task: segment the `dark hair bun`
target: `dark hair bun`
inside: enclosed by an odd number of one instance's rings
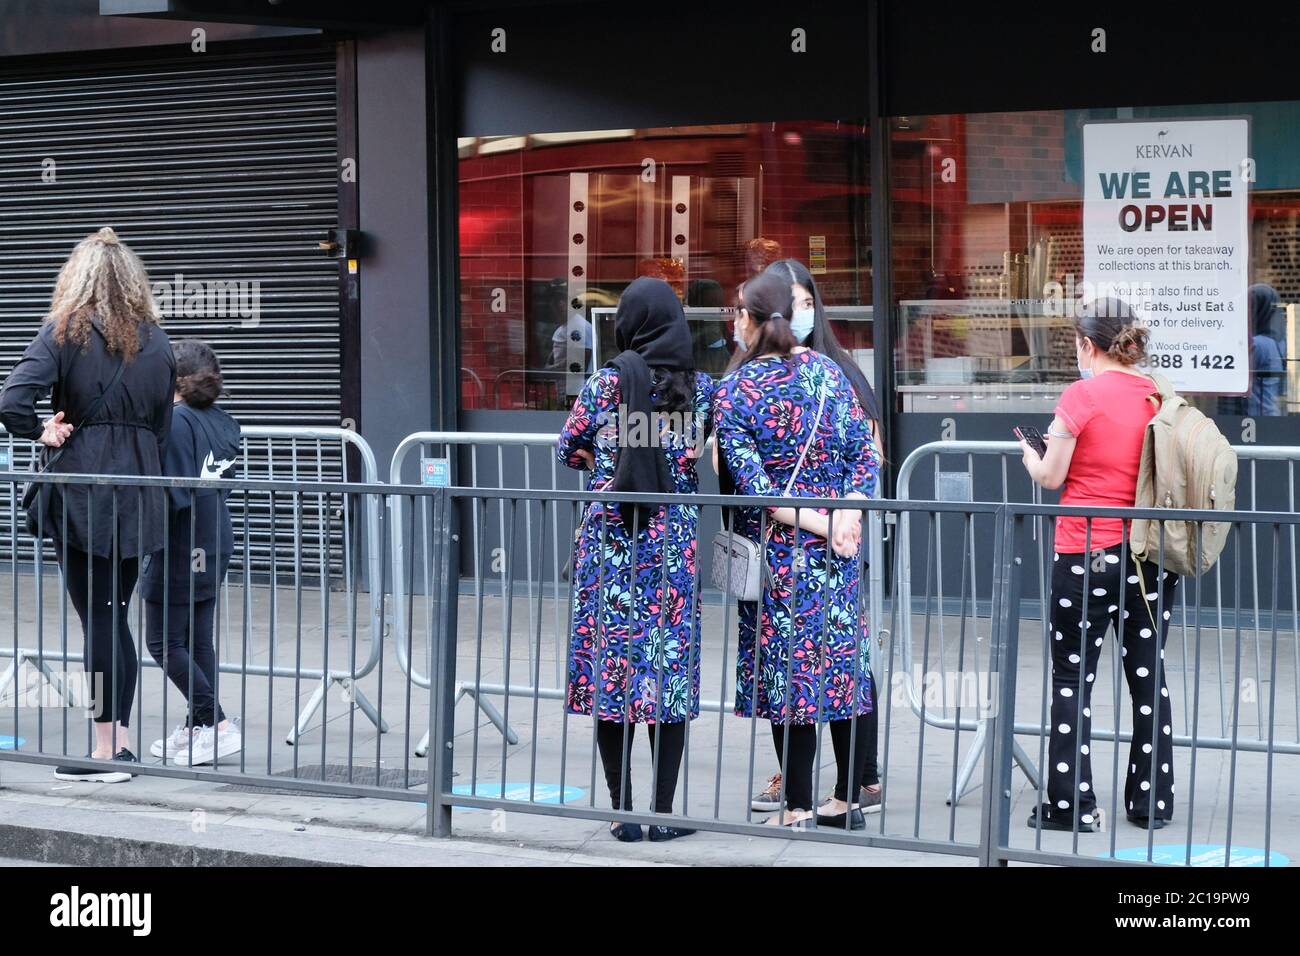
[[[1111,357],[1125,365],[1135,365],[1146,358],[1146,348],[1149,338],[1149,333],[1145,327],[1135,324],[1130,324],[1122,327],[1115,335],[1108,352]]]
[[[199,409],[210,407],[222,395],[224,386],[218,359],[210,346],[200,340],[184,339],[173,342],[173,353],[176,361],[177,391],[186,404]]]

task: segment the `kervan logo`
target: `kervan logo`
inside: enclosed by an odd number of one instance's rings
[[[50,924],[55,927],[130,927],[136,937],[151,935],[151,893],[82,893],[75,884],[68,893],[58,893],[51,897]]]
[[[1163,158],[1167,157],[1178,158],[1193,158],[1193,145],[1185,143],[1175,144],[1151,143],[1153,144],[1139,144],[1135,146],[1135,158],[1144,159]]]

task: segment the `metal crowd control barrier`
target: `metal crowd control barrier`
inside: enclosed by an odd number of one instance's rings
[[[704,601],[698,628],[686,622],[686,636],[651,639],[662,664],[671,653],[686,688],[699,682],[699,718],[684,723],[680,808],[612,812],[597,805],[598,795],[610,777],[599,770],[597,712],[604,685],[617,686],[618,678],[602,676],[592,683],[593,707],[577,714],[563,692],[553,693],[533,682],[509,680],[512,669],[536,663],[543,635],[533,626],[526,632],[509,612],[517,583],[507,577],[500,623],[484,607],[485,561],[471,561],[477,607],[471,621],[449,631],[438,649],[444,692],[435,681],[435,698],[453,703],[465,691],[500,694],[505,718],[523,723],[519,753],[513,754],[508,738],[496,746],[482,739],[476,710],[447,716],[429,751],[434,763],[437,810],[436,833],[449,832],[451,807],[491,808],[588,820],[616,819],[630,823],[675,825],[751,835],[783,836],[791,831],[758,824],[749,797],[772,771],[785,771],[782,760],[772,755],[767,719],[738,719],[714,703],[731,699],[736,691],[737,602],[728,597],[719,604]],[[977,857],[980,851],[977,821],[958,817],[955,806],[940,817],[921,814],[926,775],[934,773],[936,761],[957,761],[947,740],[919,738],[916,752],[890,737],[892,628],[867,619],[869,601],[865,579],[854,604],[821,618],[826,627],[867,628],[887,644],[875,662],[876,640],[871,640],[877,719],[884,731],[879,760],[887,805],[892,798],[898,810],[881,812],[881,825],[850,831],[810,821],[800,836],[858,845],[915,849]],[[475,510],[483,517],[504,502],[508,517],[505,541],[513,553],[540,552],[549,547],[542,530],[556,513],[577,515],[593,501],[649,501],[649,497],[607,492],[492,489],[451,486],[444,493],[466,526]],[[731,496],[701,494],[654,496],[655,503],[699,509],[697,530],[711,510],[780,507],[895,513],[908,507],[928,512],[937,506],[990,528],[999,506]],[[821,723],[809,772],[814,797],[821,798],[827,782],[822,769],[831,749],[831,732]],[[871,762],[877,730],[846,720],[850,763],[857,752]],[[846,694],[867,678],[865,672],[846,670],[816,706],[827,706],[832,694]],[[551,597],[568,622],[574,617],[573,595],[568,589]],[[693,592],[698,595],[708,579],[707,556],[695,561]],[[757,651],[756,671],[778,682],[766,649]],[[662,698],[650,693],[645,706],[661,707],[679,692],[671,687]],[[449,508],[445,524],[432,533],[435,542],[453,535]],[[536,621],[547,613],[540,590],[533,587]],[[615,723],[624,736],[623,753],[631,753],[629,724]],[[809,629],[808,639],[827,641],[824,626]],[[661,773],[659,758],[650,757],[651,777]],[[540,707],[542,700],[566,700],[564,707]],[[619,551],[634,568],[639,560],[633,552]],[[650,614],[668,614],[663,603],[650,606]],[[684,621],[690,620],[689,604],[679,610]],[[671,557],[658,563],[666,576]],[[462,668],[473,671],[472,680],[457,672]],[[757,697],[739,701],[753,709]],[[597,607],[593,620],[605,620]],[[745,692],[758,695],[758,683]],[[890,831],[884,820],[899,823]]]
[[[992,660],[999,687],[989,725],[983,815],[995,829],[984,838],[990,861],[1071,864],[1084,859],[1193,866],[1284,866],[1300,850],[1295,829],[1274,826],[1274,806],[1283,805],[1292,783],[1277,773],[1276,754],[1300,752],[1292,725],[1291,743],[1281,740],[1293,712],[1282,696],[1298,689],[1282,670],[1280,658],[1295,657],[1300,620],[1281,600],[1296,587],[1298,568],[1286,545],[1300,523],[1297,513],[1046,506],[1014,503],[1005,506],[1002,553],[1015,556],[1005,575],[1005,596],[996,602]],[[1145,571],[1134,568],[1124,542],[1075,566],[1055,565],[1072,582],[1056,622],[1070,633],[1021,626],[1028,561],[1043,561],[1039,527],[1064,514],[1084,519],[1087,541],[1100,519],[1160,520],[1160,532]],[[1253,589],[1243,588],[1244,550],[1255,550],[1261,537],[1273,547],[1267,570],[1267,680],[1257,687],[1260,722],[1254,728],[1247,707],[1249,614],[1241,602]],[[1210,523],[1222,527],[1226,545],[1212,573],[1180,578],[1165,569],[1165,528],[1184,521],[1198,548]],[[1038,760],[1053,776],[1049,788],[1040,781],[1017,795],[1011,786],[1015,735],[1038,736]],[[1203,735],[1209,682],[1233,687],[1226,736]],[[1120,728],[1128,710],[1134,730],[1090,730],[1091,746],[1074,746],[1092,719],[1108,716]],[[1126,636],[1103,651],[1104,635],[1092,640],[1092,622],[1122,626]],[[1038,810],[1025,824],[1013,811],[1017,798],[1028,796]],[[1041,818],[1044,806],[1062,815],[1063,833],[1050,833]],[[1221,645],[1224,612],[1233,648],[1226,668]],[[1020,646],[1036,651],[1037,667],[1022,665]],[[1182,708],[1168,686],[1180,679],[1185,690]],[[1159,845],[1147,816],[1159,818],[1164,831]],[[1015,720],[1022,706],[1036,716],[1033,725]],[[1182,614],[1182,639],[1174,639],[1174,614]],[[1208,645],[1221,644],[1217,662]],[[1223,581],[1233,582],[1228,602]],[[1217,613],[1201,614],[1209,602]]]
[[[513,472],[527,489],[535,484],[531,449],[553,449],[558,435],[545,433],[421,432],[407,436],[396,448],[391,462],[389,480],[393,486],[401,485],[408,456],[418,449],[422,461],[431,448],[439,448],[447,462],[454,450],[468,449],[471,486],[479,487],[483,481],[492,481],[488,465],[495,463],[495,484],[486,486],[507,489],[506,476],[515,465],[513,456],[522,451],[522,467]],[[392,581],[395,648],[400,667],[416,686],[428,689],[431,679],[414,668],[410,616],[414,610],[414,534],[408,539],[403,497],[396,496],[389,498],[393,577]],[[468,695],[512,745],[518,742],[518,736],[486,695],[506,693],[505,686],[487,685],[472,687],[461,685],[456,688],[456,700]],[[561,560],[567,560],[571,546],[561,547],[558,519],[551,524],[551,585],[553,595],[561,592]],[[505,594],[507,578],[514,575],[513,565],[504,558],[508,549],[504,537],[505,502],[498,511],[497,560],[500,571],[498,582]],[[525,558],[528,587],[528,606],[530,633],[534,625],[534,592],[533,553],[530,547]],[[420,499],[422,555],[430,554],[429,498]],[[549,477],[549,490],[559,490],[560,466],[553,453],[545,455],[549,462],[541,471],[543,477]],[[473,553],[477,556],[489,530],[476,511],[472,525]],[[425,559],[424,594],[429,594],[433,568]],[[560,618],[557,604],[555,628],[558,641],[568,627]],[[495,446],[495,462],[484,463],[479,451]],[[556,647],[556,685],[561,681],[562,648]],[[547,697],[562,694],[556,687],[539,689]],[[424,756],[428,742],[426,738],[417,745],[417,755]],[[531,513],[527,517],[530,540],[532,534]],[[573,485],[578,486],[581,480],[575,473]],[[530,656],[529,673],[535,670]],[[453,600],[458,588],[452,587]]]
[[[427,777],[410,758],[412,742],[429,727],[433,709],[426,696],[415,695],[384,656],[379,608],[372,605],[369,622],[358,589],[330,589],[327,546],[333,528],[350,512],[370,517],[365,533],[372,557],[388,554],[380,521],[388,485],[310,479],[195,479],[24,473],[0,472],[0,494],[11,499],[26,482],[95,490],[83,496],[87,527],[109,527],[113,551],[141,532],[151,508],[163,531],[164,550],[154,558],[176,575],[168,549],[180,547],[178,566],[200,572],[192,562],[199,531],[193,507],[188,523],[177,528],[165,494],[179,490],[229,492],[233,498],[264,499],[272,509],[286,499],[296,548],[293,573],[280,582],[271,566],[271,588],[253,586],[252,533],[247,524],[234,543],[243,569],[227,578],[226,599],[202,600],[205,623],[199,625],[200,602],[191,576],[188,596],[150,609],[138,598],[85,635],[90,654],[70,653],[69,645],[82,643],[73,604],[80,593],[111,593],[112,584],[96,564],[55,578],[48,566],[62,562],[64,538],[34,544],[36,561],[20,587],[15,535],[6,544],[13,567],[0,604],[0,644],[28,648],[31,666],[0,706],[0,768],[8,764],[67,765],[99,771],[121,771],[121,764],[85,756],[95,751],[90,718],[129,711],[128,747],[142,758],[132,773],[247,787],[428,802]],[[238,747],[197,752],[217,735],[210,728],[167,747],[164,735],[186,714],[187,702],[195,708],[194,722],[212,726],[217,705],[239,735]],[[294,747],[284,748],[274,729],[282,714],[307,714],[302,705],[310,694],[321,718]],[[210,633],[217,662],[227,651],[234,660],[210,670],[212,715],[206,714],[207,692],[198,688],[199,658],[180,656]],[[346,547],[359,554],[365,518],[350,521]],[[384,594],[386,562],[374,563],[373,593]],[[355,437],[317,428],[314,439],[352,443]],[[156,652],[168,666],[166,677],[146,670]],[[114,579],[131,566],[109,556],[105,564]],[[368,701],[355,679],[373,668]],[[345,685],[342,705],[321,686]],[[248,437],[256,443],[269,436],[258,430]],[[56,534],[67,522],[55,511]],[[233,605],[233,620],[223,615],[224,605]],[[365,660],[365,640],[371,641],[371,659]],[[178,630],[177,614],[191,617]],[[318,534],[304,530],[319,519]]]
[[[924,459],[933,460],[933,498],[947,501],[983,500],[1020,504],[1013,489],[1032,491],[1031,504],[1041,504],[1041,490],[1024,475],[1017,441],[949,441],[924,444],[910,453],[898,472],[897,491],[898,500],[913,500],[913,482]],[[951,730],[959,724],[947,699],[953,683],[946,674],[946,641],[942,614],[936,615],[939,672],[931,685],[941,690],[937,701],[914,675],[936,676],[930,669],[929,648],[930,607],[926,608],[927,643],[921,668],[914,667],[914,613],[901,613],[899,620],[905,692],[911,709],[926,725]],[[1273,461],[1285,463],[1288,508],[1296,509],[1296,470],[1300,447],[1239,445],[1234,447],[1243,466],[1238,479],[1238,508],[1243,500],[1257,501],[1259,463]],[[987,742],[987,721],[968,717],[960,721],[961,729],[975,733],[949,801],[956,802],[971,789],[973,776]],[[1040,554],[1034,571],[1040,615],[1046,629],[1052,525],[1039,516],[1031,530]],[[1250,552],[1256,685],[1263,686],[1261,649],[1259,555],[1257,529],[1252,523]],[[915,542],[906,512],[899,518],[897,592],[909,598],[913,592],[912,548]],[[936,579],[939,607],[944,603],[943,572],[943,516],[938,516],[926,541],[927,573]],[[1230,703],[1219,686],[1220,737],[1199,737],[1196,746],[1207,749],[1231,749],[1235,743],[1226,736]],[[976,461],[996,456],[996,470],[984,476],[1000,487],[996,495],[976,493]],[[1186,648],[1190,627],[1198,626],[1203,609],[1187,609],[1187,591],[1182,594],[1180,629],[1182,645]],[[1215,609],[1218,664],[1223,665],[1225,634],[1232,629],[1220,601]],[[1011,755],[1032,783],[1038,784],[1038,766],[1013,739]],[[1294,740],[1274,744],[1278,753],[1300,753],[1300,729]],[[1044,731],[1040,724],[1017,724],[1016,735],[1038,735]],[[946,457],[966,460],[964,470],[943,470],[940,459]],[[1234,739],[1237,749],[1263,750],[1265,741]],[[1091,732],[1096,740],[1114,740],[1115,729],[1099,728]],[[973,538],[961,543],[976,567],[977,544]],[[1212,571],[1218,595],[1222,594],[1222,562]],[[1296,527],[1288,528],[1291,561],[1296,557]],[[1292,660],[1292,679],[1300,678],[1299,651]],[[1295,577],[1290,581],[1292,610],[1298,608]],[[1190,738],[1183,735],[1174,737],[1177,746],[1191,746]],[[1189,688],[1183,681],[1183,705],[1187,708]],[[1262,703],[1257,699],[1259,726],[1263,727]],[[1296,724],[1300,728],[1300,695],[1296,704]]]
[[[407,436],[395,449],[388,478],[393,487],[402,485],[408,457],[418,449],[422,462],[430,450],[439,448],[443,459],[455,449],[469,452],[469,487],[512,490],[505,482],[508,472],[520,480],[514,490],[538,490],[538,471],[543,482],[540,490],[561,490],[559,473],[572,471],[558,464],[554,453],[559,433],[421,432]],[[414,534],[409,545],[404,514],[390,514],[393,568],[394,626],[396,654],[403,672],[420,688],[429,687],[429,677],[413,669],[409,616],[413,612]],[[492,683],[459,684],[456,700],[468,695],[513,746],[519,737],[487,695],[537,692],[541,699],[563,700],[564,665],[569,639],[569,621],[561,617],[558,600],[554,622],[556,662],[554,687],[530,687]],[[865,538],[869,543],[870,604],[873,621],[884,620],[884,576],[886,528],[881,512],[869,512]],[[553,596],[560,596],[569,586],[560,570],[572,550],[572,534],[561,536],[558,515],[553,513],[550,528],[550,587]],[[530,633],[534,622],[533,555],[531,547],[525,555]],[[497,503],[497,546],[505,552],[505,499]],[[423,552],[429,550],[428,501],[423,498],[420,529]],[[477,510],[472,520],[473,554],[481,553],[480,536],[489,532],[480,526]],[[701,705],[705,710],[719,712],[734,705],[731,701],[705,700]],[[546,462],[540,469],[534,468],[529,449],[541,449]],[[505,594],[508,562],[502,562],[496,583]],[[572,490],[579,490],[584,482],[580,472],[573,472]],[[389,499],[389,509],[401,509],[404,499],[395,496]],[[522,467],[512,472],[512,457],[522,452]],[[480,458],[481,450],[495,448],[486,465]],[[532,532],[532,513],[524,515],[530,541]],[[427,740],[422,740],[416,752],[421,757],[426,753]],[[535,670],[530,657],[529,674]],[[882,640],[889,629],[882,628]]]
[[[1235,692],[1226,753],[1213,733],[1202,736],[1207,685],[1216,679],[1210,653],[1214,614],[1197,616],[1186,661],[1171,636],[1169,661],[1149,647],[1155,680],[1128,693],[1133,708],[1166,709],[1172,720],[1149,720],[1153,741],[1122,730],[1126,654],[1117,643],[1084,668],[1070,700],[1085,708],[1083,689],[1107,688],[1089,698],[1097,721],[1119,729],[1092,731],[1092,793],[1115,827],[1096,835],[1024,826],[1023,812],[1044,802],[1046,777],[1013,788],[1018,735],[1038,736],[1040,766],[1049,736],[1070,731],[1044,719],[1057,694],[1050,673],[1052,637],[1021,618],[1041,562],[1051,565],[1037,526],[1060,514],[1232,522],[1222,575],[1241,578],[1251,538],[1272,540],[1277,555],[1300,515],[1271,513],[1138,511],[992,502],[871,501],[685,496],[448,487],[433,498],[430,540],[438,556],[451,544],[457,513],[462,525],[507,503],[506,544],[513,554],[545,551],[547,522],[555,512],[577,514],[593,501],[650,502],[700,510],[768,506],[873,511],[895,517],[900,537],[922,522],[925,541],[941,520],[959,525],[959,541],[988,540],[988,552],[957,548],[955,601],[941,602],[933,561],[922,581],[929,616],[949,619],[956,671],[973,674],[989,690],[975,701],[956,695],[952,720],[935,731],[921,696],[922,721],[898,720],[894,709],[911,703],[898,689],[913,675],[899,668],[903,619],[913,614],[913,593],[895,588],[886,619],[869,622],[888,638],[875,670],[881,812],[856,831],[809,819],[799,831],[757,824],[750,797],[770,770],[782,771],[778,807],[791,792],[791,728],[771,724],[778,756],[768,749],[767,715],[747,719],[709,712],[702,697],[715,686],[724,700],[736,679],[738,603],[703,604],[699,622],[668,638],[662,634],[669,601],[639,603],[621,580],[595,600],[619,602],[615,613],[658,615],[659,623],[641,620],[643,665],[662,673],[671,659],[681,686],[628,676],[618,659],[604,660],[597,636],[606,617],[601,603],[590,609],[593,676],[565,706],[546,706],[537,673],[543,633],[511,612],[516,581],[506,578],[502,619],[486,612],[483,581],[475,582],[476,612],[456,620],[433,612],[433,697],[442,705],[431,738],[433,833],[450,834],[453,808],[490,809],[592,822],[679,826],[755,836],[787,837],[972,857],[981,863],[1240,863],[1243,857],[1275,866],[1297,849],[1294,832],[1274,827],[1274,811],[1289,784],[1275,775],[1275,755],[1290,751],[1282,630],[1296,638],[1300,622],[1281,606],[1284,579],[1298,572],[1286,559],[1273,562],[1266,606],[1271,637],[1258,733]],[[1121,751],[1150,753],[1176,803],[1171,833],[1181,832],[1186,845],[1156,846],[1152,829],[1127,825],[1116,809],[1140,789]],[[680,721],[680,759],[662,743],[670,722],[640,714],[658,729],[648,753],[634,739],[648,733],[623,717],[601,719],[603,694],[625,703],[636,687],[644,708],[691,700],[698,680],[699,717]],[[478,694],[495,684],[505,719],[519,722],[521,743],[484,741],[477,708],[455,707],[467,682]],[[959,793],[967,741],[981,729],[990,748],[979,807],[965,810],[942,793]],[[618,518],[600,519],[601,552],[614,555],[601,569],[638,566],[636,536],[608,549]],[[826,792],[823,774],[836,728],[819,725],[808,770],[816,802]],[[756,706],[760,687],[791,687],[791,663],[782,675],[760,655],[761,684],[749,685],[741,700]],[[819,643],[796,662],[827,660],[826,618],[791,636]],[[470,836],[493,829],[488,814],[457,815],[457,834]],[[1245,630],[1241,608],[1218,592],[1214,599],[1239,636]],[[1246,642],[1238,639],[1227,676],[1237,681],[1249,671]],[[1186,711],[1157,689],[1172,689],[1180,675],[1191,687]],[[1052,756],[1055,786],[1076,772],[1067,752]],[[1215,583],[1209,574],[1188,583],[1198,608]],[[856,746],[874,740],[847,720],[849,766]],[[658,796],[665,772],[677,782],[670,804]],[[631,808],[624,796],[656,794],[650,807]],[[537,622],[547,614],[545,593],[532,589]],[[531,683],[510,681],[511,668],[531,666]],[[1082,603],[1103,601],[1084,576]],[[700,594],[701,560],[684,592]],[[1165,592],[1162,584],[1152,622],[1167,614]],[[859,589],[856,622],[864,625],[865,595]],[[549,598],[573,613],[571,593]],[[455,587],[456,577],[446,572],[438,596]],[[482,580],[486,563],[474,555],[472,574]],[[632,768],[632,779],[621,783],[617,761]],[[976,592],[977,573],[991,577],[989,588]],[[909,556],[898,547],[894,580]],[[764,642],[762,656],[781,644],[778,638]],[[690,622],[690,604],[675,609]],[[1171,809],[1153,799],[1153,814]],[[1166,580],[1158,559],[1153,579]],[[796,593],[801,564],[791,570]],[[1231,592],[1249,602],[1249,589]],[[1036,721],[1017,721],[1021,709]]]
[[[365,530],[364,545],[359,548],[352,508],[339,509],[337,542],[332,529],[325,545],[328,554],[320,571],[322,590],[333,576],[340,578],[349,601],[359,588],[358,564],[363,547],[367,571],[368,619],[370,623],[369,651],[359,667],[300,670],[224,660],[219,663],[223,672],[308,679],[317,685],[285,739],[292,746],[317,713],[326,694],[336,684],[353,696],[360,710],[383,732],[388,729],[356,682],[373,671],[379,661],[384,633],[382,511],[377,498],[367,496],[360,519]],[[348,479],[348,449],[356,451],[365,483],[379,482],[376,459],[368,443],[353,430],[319,425],[306,427],[246,425],[242,427],[242,477],[317,484]],[[292,556],[295,582],[301,584],[304,516],[292,514],[292,509],[259,506],[237,487],[232,491],[232,518],[238,540],[242,531],[250,532],[248,554],[236,553],[231,572],[242,571],[248,585],[255,570],[269,572],[268,583],[275,587],[278,555]],[[32,538],[19,530],[22,515],[14,485],[0,503],[0,527],[11,541],[9,560],[15,565],[33,558]],[[21,666],[41,660],[41,669],[52,678],[49,661],[83,663],[81,654],[69,653],[53,658],[30,647],[0,646],[0,657],[11,658],[0,678],[0,695],[15,681]],[[31,467],[33,443],[8,436],[0,427],[0,471],[17,471],[18,463]],[[314,517],[318,532],[327,525],[325,497],[319,497]],[[225,620],[229,621],[229,579],[222,592]],[[250,545],[255,534],[266,542],[260,548]],[[247,586],[242,590],[246,606],[251,599]]]

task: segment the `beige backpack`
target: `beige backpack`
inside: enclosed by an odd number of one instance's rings
[[[1159,395],[1151,394],[1150,401],[1159,402],[1158,410],[1145,430],[1134,507],[1230,511],[1234,509],[1238,462],[1236,453],[1212,420],[1178,396],[1167,379],[1158,374],[1151,375]],[[1230,522],[1204,522],[1198,538],[1197,521],[1134,520],[1129,531],[1130,550],[1135,559],[1159,563],[1162,544],[1164,569],[1183,575],[1198,575],[1213,567],[1225,545]]]

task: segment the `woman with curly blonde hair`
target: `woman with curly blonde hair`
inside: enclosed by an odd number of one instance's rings
[[[93,475],[160,476],[163,445],[169,433],[176,379],[174,358],[142,263],[111,228],[103,228],[78,243],[59,275],[44,324],[7,379],[0,395],[0,421],[10,433],[41,443],[41,470]],[[28,529],[37,538],[51,537],[68,595],[82,623],[86,644],[85,662],[94,697],[95,743],[91,758],[116,761],[121,769],[56,768],[57,778],[99,782],[122,782],[131,778],[123,765],[137,760],[127,747],[127,732],[138,667],[127,611],[142,557],[163,549],[164,488],[31,484],[25,503]],[[35,406],[50,394],[54,415],[41,422]]]

